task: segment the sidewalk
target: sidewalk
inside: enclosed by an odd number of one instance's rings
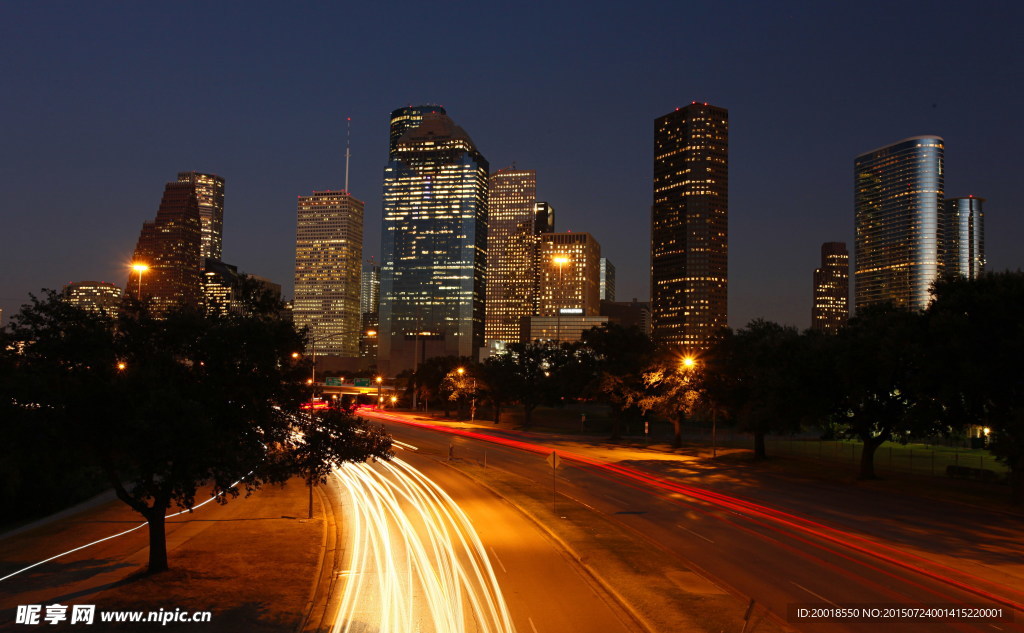
[[[148,555],[147,527],[42,565],[0,583],[0,630],[18,630],[14,622],[17,605],[33,604],[96,605],[97,611],[135,610],[142,611],[211,611],[210,623],[186,623],[94,624],[91,630],[132,631],[136,630],[246,632],[295,631],[306,615],[322,555],[324,521],[322,505],[315,503],[315,519],[306,521],[308,492],[301,481],[293,479],[286,487],[266,487],[245,499],[243,495],[222,506],[215,502],[167,521],[169,571],[151,576],[143,575]],[[139,517],[119,501],[103,504],[0,540],[0,576],[63,551],[123,531],[142,522]],[[67,622],[53,629],[69,628]]]

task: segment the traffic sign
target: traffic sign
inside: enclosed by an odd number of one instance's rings
[[[552,451],[546,460],[553,469],[558,469],[561,463],[561,460],[556,451]]]

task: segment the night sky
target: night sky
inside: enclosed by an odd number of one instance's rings
[[[33,292],[81,280],[123,282],[142,222],[154,218],[164,185],[180,171],[210,171],[226,178],[224,259],[245,271],[280,282],[291,297],[297,195],[343,187],[345,119],[352,118],[351,192],[366,203],[365,255],[379,255],[382,177],[387,155],[389,112],[402,105],[436,103],[469,133],[494,170],[513,164],[538,171],[538,196],[555,206],[557,230],[590,231],[618,270],[618,300],[648,299],[653,119],[694,100],[728,108],[730,116],[730,326],[740,327],[758,316],[805,328],[809,325],[812,277],[822,241],[853,241],[853,157],[911,135],[935,134],[945,137],[946,196],[974,194],[986,198],[986,242],[990,269],[1023,268],[1024,81],[1023,2],[826,2],[504,3],[66,2],[23,1],[0,4],[0,303],[6,321]]]

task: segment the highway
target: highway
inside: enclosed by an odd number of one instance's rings
[[[625,615],[522,513],[434,457],[420,455],[414,444],[405,444],[393,461],[343,466],[335,474],[344,514],[343,520],[345,556],[334,602],[337,609],[332,629],[336,633],[360,633],[366,631],[417,631],[443,633],[513,633],[593,632],[624,633],[637,630]]]
[[[745,499],[691,486],[632,468],[599,461],[561,450],[563,465],[556,478],[560,501],[582,504],[610,518],[646,541],[662,555],[666,569],[696,569],[740,598],[751,598],[792,629],[812,633],[895,631],[917,633],[944,631],[1023,631],[1021,606],[1024,601],[1022,587],[976,576],[863,534]],[[360,413],[383,422],[395,438],[442,457],[451,445],[460,457],[481,461],[537,482],[551,481],[551,470],[542,457],[552,449],[540,445],[481,435],[470,430],[456,431],[432,428],[427,422],[412,423],[411,415]],[[941,606],[996,608],[1003,618],[930,618],[926,609]],[[796,618],[798,608],[826,609],[855,608],[875,619],[852,621],[833,617],[818,619]],[[445,490],[454,495],[468,484],[454,480]]]

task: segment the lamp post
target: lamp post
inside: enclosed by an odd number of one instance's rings
[[[560,326],[561,304],[564,300],[564,268],[570,261],[569,257],[564,255],[557,255],[552,258],[552,262],[559,267],[559,282],[558,286],[559,296],[558,306],[556,308],[556,343],[560,343]]]
[[[717,458],[717,408],[712,405],[712,457]],[[683,370],[687,372],[691,371],[696,367],[697,363],[696,359],[692,356],[687,355],[682,358],[681,365]]]
[[[383,409],[383,404],[382,388],[383,376],[378,375],[375,380],[377,387],[377,395],[378,409]]]
[[[148,265],[140,262],[132,263],[131,270],[138,274],[138,282],[137,299],[141,302],[142,280],[142,275],[150,269]]]
[[[311,364],[311,378],[307,380],[307,384],[311,385],[311,388],[315,388],[316,349],[317,343],[330,340],[348,334],[345,332],[335,332],[318,338],[309,334]],[[291,357],[296,359],[301,356],[298,352],[294,352]],[[311,403],[313,398],[311,393]]]
[[[471,408],[470,412],[471,414],[471,422],[475,421],[475,410],[476,392],[477,384],[475,376],[472,379],[472,383]],[[465,369],[462,367],[457,368],[457,373],[462,377],[465,373]]]

